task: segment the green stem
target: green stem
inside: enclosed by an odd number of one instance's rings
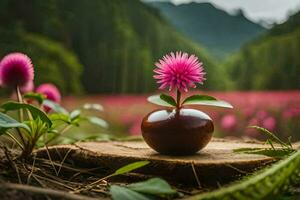
[[[12,134],[8,132],[7,131],[7,135],[14,141],[15,141],[18,146],[23,150],[24,150],[24,148],[22,144],[12,135],[14,134]]]
[[[23,101],[22,96],[20,91],[19,86],[16,86],[16,90],[17,98],[19,103],[23,103]],[[19,119],[21,123],[23,120],[23,111],[21,108],[19,111]]]
[[[179,109],[181,105],[180,99],[181,101],[181,93],[179,89],[177,89],[177,103],[176,108]]]
[[[23,101],[22,96],[20,91],[19,86],[16,86],[16,93],[18,101],[18,102],[23,103]],[[26,144],[26,143],[24,138],[19,128],[15,128],[17,129],[17,133],[19,137],[20,137],[22,142],[24,146],[25,149],[26,147],[25,148]],[[19,111],[19,118],[20,122],[23,122],[23,111],[21,108]]]

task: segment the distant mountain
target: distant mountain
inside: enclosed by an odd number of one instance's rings
[[[267,36],[277,36],[287,34],[292,32],[300,28],[300,12],[298,12],[289,17],[289,18],[285,23],[279,24],[275,26],[269,31],[264,35]]]
[[[191,38],[193,40],[207,47],[212,54],[219,57],[223,57],[239,49],[241,45],[242,45],[264,32],[266,29],[260,25],[256,24],[245,17],[242,11],[237,11],[236,15],[231,15],[224,11],[215,7],[209,3],[191,3],[176,5],[169,2],[147,2],[152,6],[159,9],[164,16],[180,31]]]
[[[222,71],[213,61],[202,47],[192,42],[176,31],[165,19],[161,17],[157,9],[151,7],[137,0],[41,0],[0,0],[0,31],[9,30],[16,32],[20,30],[25,33],[41,35],[60,44],[66,49],[72,50],[76,55],[83,66],[82,82],[85,89],[88,93],[127,93],[150,92],[156,90],[157,86],[152,78],[153,74],[154,62],[165,54],[171,51],[184,51],[195,54],[202,60],[208,73],[208,79],[205,85],[205,89],[223,89],[225,78]],[[61,67],[67,76],[73,76],[72,71],[68,71],[62,63]],[[51,62],[44,62],[43,65],[47,66],[50,72],[52,68]],[[5,50],[5,45],[0,51],[0,57]],[[13,33],[10,38],[5,38],[9,41],[13,41]],[[33,57],[38,57],[39,53],[35,50],[36,56]],[[27,53],[26,48],[21,49]]]
[[[229,70],[231,78],[236,86],[236,89],[245,90],[269,89],[274,90],[278,89],[282,90],[287,89],[300,89],[300,20],[300,12],[299,12],[289,18],[284,24],[276,25],[265,34],[244,46],[241,51],[228,60],[226,68]]]

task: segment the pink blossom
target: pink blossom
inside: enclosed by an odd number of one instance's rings
[[[13,88],[17,86],[22,87],[26,86],[28,83],[33,81],[34,77],[34,71],[32,63],[30,58],[26,55],[22,53],[10,53],[3,58],[0,63],[0,77],[1,85],[5,87],[8,87]]]
[[[254,111],[255,113],[255,108],[251,107],[246,107],[248,108],[245,108],[243,112],[246,118],[248,118],[249,119],[252,115],[253,117]]]
[[[178,52],[177,51],[175,55],[172,51],[169,55],[166,55],[155,64],[157,68],[153,71],[157,74],[154,77],[160,85],[159,89],[169,88],[169,90],[175,89],[179,89],[181,91],[188,91],[188,87],[192,87],[195,88],[197,83],[203,84],[204,80],[205,80],[204,75],[206,74],[203,67],[201,62],[199,62],[197,57],[194,55],[189,56],[187,53]]]
[[[40,93],[45,95],[47,99],[51,100],[55,102],[60,103],[61,99],[61,95],[57,87],[54,85],[50,83],[46,83],[41,85],[36,89],[37,94],[38,93]]]
[[[141,122],[139,121],[135,122],[129,129],[130,136],[131,135],[140,135],[141,133],[141,124],[140,126]]]
[[[259,126],[259,121],[255,118],[253,118],[249,120],[248,125],[249,126],[256,126],[254,125]]]
[[[276,122],[275,118],[274,118],[270,116],[263,120],[262,125],[263,127],[271,131],[274,131],[276,127]]]
[[[256,114],[256,116],[258,120],[262,120],[266,118],[268,115],[269,114],[265,111],[258,111]]]
[[[289,119],[295,117],[299,117],[300,115],[300,106],[299,108],[295,107],[291,108],[290,108],[284,111],[282,115],[284,119]]]
[[[221,127],[225,130],[231,130],[235,129],[237,124],[237,120],[235,116],[236,115],[230,114],[226,114],[228,115],[223,116],[221,120]]]

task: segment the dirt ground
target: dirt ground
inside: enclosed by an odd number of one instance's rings
[[[20,200],[63,199],[96,199],[110,199],[110,197],[108,189],[110,184],[123,184],[141,181],[151,178],[151,176],[132,173],[115,177],[108,180],[104,180],[91,189],[85,189],[88,184],[106,176],[112,173],[111,169],[100,167],[82,165],[81,163],[75,163],[66,157],[56,158],[42,158],[35,155],[25,160],[19,160],[18,158],[19,152],[10,150],[2,146],[0,150],[0,200]],[[186,195],[191,195],[200,192],[200,189],[192,187],[188,188],[177,184],[175,189]],[[75,191],[84,189],[79,193]],[[61,192],[58,194],[52,194],[57,192]],[[64,198],[63,194],[68,196]],[[39,191],[40,188],[44,191]]]

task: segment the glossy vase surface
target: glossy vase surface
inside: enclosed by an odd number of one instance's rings
[[[162,154],[171,155],[190,155],[195,153],[204,148],[209,142],[211,140],[214,129],[213,122],[209,116],[203,112],[198,110],[185,108],[179,109],[164,109],[156,110],[150,113],[143,119],[141,127],[143,137],[146,143],[153,149],[158,152]]]

